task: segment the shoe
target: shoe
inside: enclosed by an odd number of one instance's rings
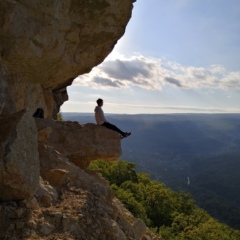
[[[131,132],[127,133],[129,132],[125,132],[123,136],[121,137],[124,138],[125,138],[131,135]]]
[[[126,132],[126,137],[130,136],[131,134],[131,132],[127,133]]]

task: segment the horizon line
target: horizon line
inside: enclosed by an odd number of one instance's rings
[[[117,113],[105,112],[106,114],[123,115],[162,115],[179,114],[201,114],[212,115],[217,114],[215,115],[224,114],[240,114],[240,112],[180,112],[158,113]],[[61,112],[58,112],[62,114],[67,113],[84,114],[90,114],[94,115],[94,112],[75,112],[59,111]]]

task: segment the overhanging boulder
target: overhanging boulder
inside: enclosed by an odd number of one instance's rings
[[[9,83],[8,89],[4,94],[5,107],[3,113],[10,114],[20,110],[27,107],[32,111],[39,107],[44,108],[45,112],[51,110],[51,106],[45,106],[44,102],[37,102],[35,96],[35,91],[31,91],[31,99],[28,99],[28,83],[36,84],[36,88],[43,91],[50,90],[56,92],[71,84],[74,79],[78,76],[91,71],[91,69],[101,63],[112,50],[119,39],[123,36],[127,24],[131,17],[134,0],[94,0],[90,1],[82,0],[18,0],[14,1],[10,0],[0,0],[0,85],[1,89],[4,81]],[[6,99],[13,99],[13,103],[9,101]],[[35,102],[35,106],[31,105]]]

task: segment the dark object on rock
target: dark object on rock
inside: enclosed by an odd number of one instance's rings
[[[37,108],[37,109],[33,115],[33,117],[42,118],[44,118],[44,110],[41,108]]]

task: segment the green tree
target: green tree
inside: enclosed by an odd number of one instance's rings
[[[152,181],[146,173],[136,173],[135,164],[124,161],[107,162],[103,161],[94,161],[89,168],[97,170],[105,178],[110,182],[111,188],[115,191],[116,195],[122,202],[132,213],[136,217],[140,218],[155,232],[157,231],[164,239],[177,240],[240,240],[240,231],[232,229],[226,225],[219,223],[206,212],[196,206],[191,196],[183,192],[175,192],[168,188],[163,184],[156,181]]]
[[[57,119],[55,120],[59,121],[63,121],[62,113],[60,112],[58,113],[57,114]]]

